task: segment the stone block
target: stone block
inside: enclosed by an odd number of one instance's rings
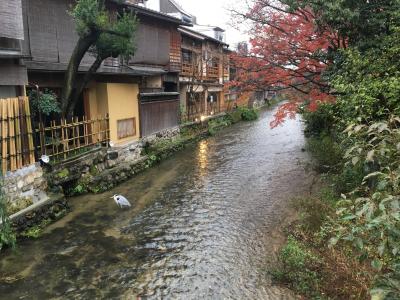
[[[22,188],[24,185],[25,184],[23,179],[19,179],[21,180],[18,180],[17,184],[17,188],[19,189],[23,189]]]
[[[25,181],[25,185],[28,185],[33,184],[33,183],[35,179],[35,177],[33,173],[28,175],[27,175],[24,180]]]
[[[21,190],[23,191],[21,192],[26,192],[34,189],[33,186],[33,184],[27,184],[29,185],[24,185]]]

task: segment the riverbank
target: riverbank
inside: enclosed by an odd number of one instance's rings
[[[299,218],[287,227],[287,242],[279,252],[279,265],[272,273],[276,281],[311,299],[398,299],[400,295],[400,271],[398,261],[399,229],[399,203],[396,176],[398,162],[398,137],[396,131],[397,118],[392,118],[389,123],[383,122],[356,125],[352,124],[345,129],[339,121],[339,116],[335,116],[337,104],[322,105],[314,112],[305,112],[307,143],[307,149],[313,159],[312,168],[318,173],[319,182],[317,191],[308,197],[295,198],[293,202]]]

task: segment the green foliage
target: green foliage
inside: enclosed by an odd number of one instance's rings
[[[364,53],[357,49],[349,49],[342,52],[343,60],[338,70],[332,78],[332,82],[336,91],[341,94],[338,100],[338,107],[342,122],[347,123],[356,120],[363,123],[379,120],[384,120],[388,118],[390,114],[400,114],[400,108],[399,104],[400,94],[400,62],[399,58],[400,48],[400,30],[396,29],[394,33],[383,40],[378,48],[373,48],[368,50]]]
[[[90,33],[93,28],[106,28],[109,22],[108,16],[104,6],[104,1],[92,0],[79,0],[74,8],[71,12],[71,16],[72,15],[76,21],[76,27],[79,35],[83,36]]]
[[[215,135],[217,131],[232,124],[232,122],[230,118],[228,117],[222,117],[224,118],[219,118],[211,120],[208,123],[208,131],[210,135]]]
[[[360,47],[364,49],[377,46],[381,39],[393,32],[393,27],[400,26],[399,10],[400,12],[400,2],[397,0],[372,0],[368,1],[350,0],[307,0],[303,1],[289,0],[283,0],[282,2],[287,4],[294,10],[298,7],[311,7],[317,17],[315,21],[320,28],[324,28],[328,27],[338,32],[340,37],[346,37],[349,41],[350,45]]]
[[[330,86],[330,91],[337,95],[336,104],[322,105],[314,112],[303,111],[306,128],[305,133],[309,138],[308,149],[315,159],[319,171],[328,172],[333,182],[333,193],[341,200],[329,202],[326,219],[315,211],[325,209],[325,202],[303,200],[300,204],[303,222],[310,225],[309,229],[314,228],[321,240],[332,246],[338,245],[338,249],[348,249],[349,256],[356,257],[362,262],[369,264],[376,274],[375,285],[371,291],[372,299],[400,299],[400,270],[399,266],[400,238],[400,65],[400,1],[396,0],[371,1],[337,0],[327,1],[321,0],[309,1],[283,0],[294,13],[298,7],[311,8],[315,16],[315,24],[321,29],[332,30],[346,45],[345,49],[330,48],[324,55],[330,66],[322,76]]]
[[[116,33],[117,34],[111,34],[107,31],[101,34],[98,40],[95,45],[95,50],[99,56],[103,58],[112,57],[116,57],[121,56],[126,59],[133,55],[136,49],[135,45],[135,41],[132,34],[136,31],[137,23],[136,17],[128,13],[124,13],[118,17],[117,21],[112,23],[108,25],[109,31]]]
[[[30,90],[28,93],[29,100],[31,105],[31,113],[36,116],[40,113],[46,116],[49,116],[54,113],[60,113],[61,111],[60,104],[57,99],[57,97],[54,92],[48,89],[45,89],[44,92],[39,91],[39,98],[36,90]]]
[[[39,238],[42,234],[45,227],[51,223],[51,220],[49,219],[44,219],[40,224],[32,226],[23,232],[22,231],[21,236],[28,238],[32,238],[35,239]]]
[[[137,20],[134,15],[125,11],[120,14],[113,15],[105,6],[104,1],[98,0],[79,0],[71,12],[71,14],[75,20],[78,33],[81,38],[94,34],[98,34],[98,37],[91,49],[91,52],[104,59],[108,57],[115,57],[122,56],[127,58],[135,53],[135,45],[134,36],[137,26]]]
[[[62,179],[67,178],[70,174],[69,170],[66,168],[61,170],[56,174],[57,178]]]
[[[330,189],[324,189],[318,197],[301,198],[294,201],[294,206],[300,214],[301,225],[303,230],[311,233],[319,231],[320,227],[324,225],[334,213],[334,206],[337,200]]]
[[[11,225],[8,217],[4,194],[2,188],[2,181],[0,178],[0,250],[7,246],[15,247],[16,243],[16,237],[11,227]]]
[[[320,279],[317,271],[320,264],[320,259],[313,254],[303,245],[292,237],[289,237],[286,244],[279,253],[279,260],[281,267],[273,271],[272,275],[274,279],[287,284],[297,292],[312,298],[317,299],[319,298],[318,287],[320,283]]]
[[[334,190],[337,195],[345,194],[350,192],[356,189],[362,182],[365,175],[365,171],[362,165],[353,166],[345,165],[341,165],[341,169],[336,174],[334,173],[331,177],[333,185]]]
[[[81,195],[87,193],[87,187],[82,183],[80,183],[74,187],[71,193],[73,194],[71,195]]]
[[[400,263],[396,263],[390,271],[377,278],[377,279],[374,285],[375,286],[371,291],[371,300],[394,300],[399,299],[400,291]]]
[[[334,127],[335,122],[334,109],[334,105],[330,104],[321,104],[316,111],[311,112],[306,110],[304,110],[302,114],[305,125],[305,135],[308,137],[318,137],[322,135],[330,134]]]
[[[342,195],[343,200],[338,203],[336,224],[334,236],[331,240],[331,245],[335,245],[339,241],[349,243],[360,253],[360,257],[370,259],[372,267],[379,271],[386,266],[396,261],[400,252],[400,157],[399,152],[400,140],[399,117],[392,117],[389,122],[377,122],[369,125],[357,124],[351,124],[346,130],[348,137],[346,141],[352,145],[345,154],[346,164],[352,166],[362,165],[367,174],[360,185],[346,196]]]
[[[242,115],[240,110],[236,109],[231,112],[229,112],[227,116],[233,124],[236,123],[240,122],[242,119]]]
[[[332,137],[327,135],[324,135],[320,137],[314,137],[307,140],[307,150],[312,154],[315,161],[316,162],[315,167],[319,172],[325,172],[337,170],[340,166],[342,161],[342,152],[340,147],[338,143],[334,141]]]
[[[251,109],[246,107],[239,107],[238,109],[241,113],[241,119],[245,121],[253,121],[257,119],[258,119],[258,113],[256,109],[252,108]]]

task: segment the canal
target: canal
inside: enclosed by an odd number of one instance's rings
[[[62,219],[49,227],[40,239],[22,241],[15,252],[8,250],[0,254],[0,299],[135,299],[139,296],[150,299],[292,299],[290,291],[272,285],[267,275],[267,261],[278,244],[275,232],[288,214],[289,200],[308,191],[311,181],[305,170],[306,155],[302,150],[304,143],[301,122],[297,120],[289,120],[280,128],[270,129],[269,124],[273,117],[273,110],[263,111],[258,121],[239,123],[220,132],[214,137],[202,141],[178,153],[172,158],[141,174],[110,192],[99,195],[89,195],[70,199],[72,212]],[[133,208],[121,211],[110,197],[114,194],[122,194],[132,202]]]

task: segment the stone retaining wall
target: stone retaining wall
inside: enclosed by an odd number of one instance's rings
[[[10,213],[16,212],[28,206],[48,198],[46,191],[47,189],[47,183],[43,175],[43,171],[39,164],[34,164],[12,172],[8,172],[3,178],[3,189],[5,196],[8,209]]]

